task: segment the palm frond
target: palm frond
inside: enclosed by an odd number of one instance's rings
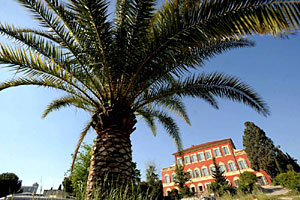
[[[25,45],[26,47],[31,49],[37,52],[41,55],[49,59],[50,62],[53,59],[56,63],[61,64],[67,61],[66,60],[66,59],[63,53],[62,54],[62,49],[58,46],[49,41],[44,39],[44,37],[39,36],[31,32],[27,32],[26,30],[7,25],[0,24],[0,33],[15,41],[18,44]]]
[[[189,118],[184,104],[180,98],[176,96],[169,96],[167,97],[158,99],[154,101],[153,102],[154,105],[156,105],[164,107],[175,113],[177,115],[183,119],[184,119],[187,124],[191,125],[190,119]]]
[[[145,107],[137,109],[137,113],[141,113],[143,117],[144,116],[151,116],[157,119],[158,121],[164,128],[170,137],[173,139],[175,144],[178,151],[180,151],[184,148],[182,148],[182,144],[180,136],[179,128],[172,117],[171,117],[166,113],[165,112],[147,108]]]
[[[241,102],[253,108],[258,112],[266,116],[270,114],[268,107],[258,94],[252,90],[249,86],[235,77],[226,75],[222,73],[211,73],[209,74],[203,73],[197,76],[194,75],[167,85],[156,90],[151,93],[149,93],[148,97],[145,97],[144,102],[140,104],[139,108],[140,107],[161,98],[164,98],[170,96],[177,95],[180,97],[201,97],[206,94],[222,98],[229,99],[233,101]]]
[[[68,107],[73,106],[84,110],[89,112],[93,112],[95,110],[91,109],[95,106],[91,103],[93,102],[90,102],[78,97],[79,96],[72,96],[68,95],[68,96],[61,97],[52,101],[46,108],[43,113],[42,117],[44,118],[49,115],[48,114],[52,112],[60,109],[64,107]]]
[[[70,176],[72,176],[72,173],[76,159],[79,149],[83,141],[89,130],[92,126],[92,121],[88,122],[87,124],[81,133],[77,144],[75,149],[72,161],[71,168],[70,172],[71,172]]]
[[[143,118],[150,129],[153,135],[156,136],[157,134],[157,128],[156,126],[154,117],[150,114],[146,112],[143,112],[143,110],[140,110],[136,111],[136,114],[142,117]]]

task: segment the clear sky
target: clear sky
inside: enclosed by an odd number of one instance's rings
[[[209,141],[227,138],[232,138],[237,148],[242,148],[242,139],[245,121],[252,121],[263,129],[276,145],[280,145],[282,150],[300,161],[300,111],[300,87],[299,83],[300,65],[300,34],[296,34],[285,40],[256,36],[252,39],[257,43],[255,47],[234,50],[218,56],[206,62],[201,71],[210,72],[218,71],[239,77],[255,89],[269,105],[272,115],[266,118],[244,105],[220,99],[220,110],[215,110],[204,102],[197,99],[186,99],[185,102],[192,123],[191,127],[178,120],[182,135],[183,143],[185,148],[194,145]],[[0,92],[0,173],[9,172],[16,173],[23,182],[23,185],[31,185],[37,181],[44,189],[57,188],[62,181],[65,173],[70,168],[71,158],[70,154],[74,151],[80,132],[89,118],[88,114],[71,108],[62,110],[51,114],[45,119],[41,118],[43,110],[49,102],[62,94],[54,90],[32,87],[19,87]],[[143,121],[138,120],[137,129],[131,137],[133,148],[133,158],[144,177],[146,164],[154,161],[159,169],[172,165],[174,161],[172,155],[176,150],[174,143],[162,129],[158,129],[158,135],[153,137]],[[35,22],[24,9],[12,0],[2,0],[0,8],[0,22],[25,27],[36,27]],[[13,76],[4,68],[0,68],[0,83]],[[92,130],[84,141],[91,143],[95,135]],[[3,43],[8,40],[0,39]],[[112,12],[112,5],[109,11]]]

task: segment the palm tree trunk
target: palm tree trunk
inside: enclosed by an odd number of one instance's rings
[[[120,186],[121,183],[124,186],[131,186],[132,170],[132,152],[131,147],[130,134],[135,130],[134,126],[136,122],[135,115],[130,112],[125,112],[115,111],[111,109],[106,114],[102,113],[98,114],[93,117],[95,123],[93,126],[97,133],[97,137],[94,144],[90,166],[87,187],[87,193],[88,197],[92,197],[93,190],[100,186],[104,181],[112,183],[116,186]]]

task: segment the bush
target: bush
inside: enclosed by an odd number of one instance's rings
[[[298,173],[294,171],[289,171],[285,173],[282,173],[277,176],[276,177],[274,181],[277,184],[279,184],[286,188],[300,192],[300,173]]]
[[[252,193],[252,191],[256,188],[256,184],[258,180],[255,174],[251,172],[245,172],[241,174],[239,178],[239,187],[238,189],[243,192],[246,193]]]

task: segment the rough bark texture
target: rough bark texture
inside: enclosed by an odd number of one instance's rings
[[[105,113],[100,113],[93,116],[94,124],[93,126],[97,133],[98,134],[93,147],[92,155],[89,174],[87,186],[87,191],[88,197],[91,197],[93,189],[102,184],[105,179],[110,182],[114,181],[114,184],[131,184],[132,166],[132,153],[131,146],[130,135],[134,130],[134,126],[136,122],[135,115],[129,110],[126,111],[118,109],[110,109]]]

